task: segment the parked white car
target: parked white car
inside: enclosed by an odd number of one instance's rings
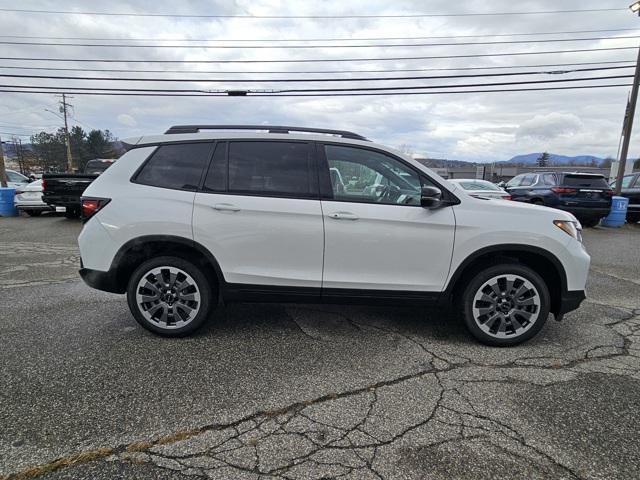
[[[511,195],[503,189],[491,182],[479,179],[450,179],[449,182],[459,186],[467,192],[470,196],[477,197],[498,199],[507,200],[511,200]]]
[[[14,203],[17,209],[26,213],[31,216],[37,216],[46,211],[54,211],[54,208],[43,202],[42,197],[43,188],[42,187],[42,180],[37,180],[16,189],[16,193],[14,199]]]
[[[256,126],[173,126],[166,134],[128,139],[129,151],[86,188],[81,204],[85,225],[79,237],[83,280],[93,288],[125,294],[132,314],[143,327],[163,336],[187,335],[210,319],[217,304],[243,301],[448,305],[460,311],[466,327],[479,340],[490,345],[514,345],[535,336],[541,329],[551,311],[557,320],[583,302],[590,259],[581,242],[580,225],[570,213],[521,203],[472,197],[411,158],[348,131]],[[343,179],[357,177],[358,191],[336,188],[335,168]],[[377,180],[378,174],[385,178],[384,189]]]

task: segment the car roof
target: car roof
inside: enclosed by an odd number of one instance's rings
[[[389,148],[366,140],[360,140],[348,138],[344,138],[336,135],[311,133],[270,133],[235,131],[231,130],[227,131],[218,131],[208,131],[193,133],[182,133],[154,135],[126,138],[121,142],[129,146],[136,146],[155,145],[165,143],[173,143],[189,141],[197,141],[227,139],[248,139],[271,140],[294,140],[330,142],[370,146],[387,150]]]

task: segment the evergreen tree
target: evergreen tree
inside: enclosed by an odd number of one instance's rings
[[[536,161],[537,166],[543,168],[549,166],[550,160],[550,155],[546,152],[545,152],[541,154],[541,155]]]

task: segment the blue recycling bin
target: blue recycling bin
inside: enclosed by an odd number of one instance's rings
[[[0,187],[0,216],[6,217],[11,216],[18,216],[18,210],[16,209],[14,204],[15,188],[7,187]]]
[[[601,226],[617,228],[622,226],[625,222],[629,199],[625,197],[617,196],[613,196],[612,199],[611,209],[609,215],[602,220],[601,222]]]

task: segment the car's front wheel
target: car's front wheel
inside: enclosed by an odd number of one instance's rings
[[[167,256],[152,259],[143,263],[135,270],[128,283],[127,298],[130,309],[136,320],[143,327],[157,334],[175,337],[188,335],[201,326],[210,315],[212,307],[213,289],[204,273],[192,263],[180,258]]]
[[[462,297],[464,323],[471,334],[483,343],[496,346],[512,346],[530,339],[541,330],[549,315],[550,299],[548,289],[543,279],[530,268],[519,264],[501,264],[480,270],[469,282],[464,290]]]

